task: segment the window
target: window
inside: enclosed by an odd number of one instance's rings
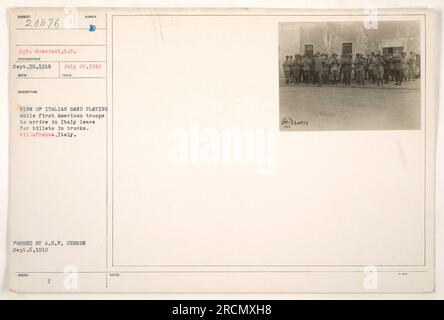
[[[383,49],[383,54],[388,53],[386,54],[391,54],[398,53],[403,50],[403,47],[386,47],[384,48]]]
[[[345,55],[352,54],[352,43],[342,43],[342,54]]]
[[[311,44],[307,44],[309,45],[305,45],[305,55],[310,56],[314,55],[313,54],[314,46]]]

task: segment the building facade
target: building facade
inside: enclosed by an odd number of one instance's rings
[[[341,54],[354,54],[358,53],[367,54],[376,51],[392,53],[402,50],[408,53],[412,51],[418,54],[420,53],[420,23],[417,21],[399,21],[391,22],[379,22],[376,29],[365,29],[363,22],[349,22],[307,23],[303,23],[298,26],[298,32],[300,36],[299,43],[299,53],[311,55],[317,52],[330,54],[334,53]]]

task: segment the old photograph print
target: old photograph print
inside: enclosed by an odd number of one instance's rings
[[[280,127],[281,131],[326,130],[415,130],[421,128],[421,47],[420,21],[379,21],[376,27],[369,28],[362,22],[279,22],[279,79]]]

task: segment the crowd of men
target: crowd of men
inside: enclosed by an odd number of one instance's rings
[[[339,56],[334,53],[330,55],[317,52],[314,56],[296,54],[295,57],[287,55],[283,64],[283,68],[286,84],[310,83],[319,85],[343,83],[350,86],[352,78],[356,81],[358,85],[364,85],[367,80],[377,84],[379,86],[384,83],[386,84],[393,80],[399,86],[405,81],[414,80],[419,77],[419,68],[417,60],[417,56],[414,52],[406,53],[402,51],[393,54],[385,52],[382,56],[378,50],[368,55],[357,53],[354,58],[351,54],[347,54]]]

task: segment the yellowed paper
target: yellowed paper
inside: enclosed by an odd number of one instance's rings
[[[21,292],[417,292],[434,291],[434,169],[436,98],[436,19],[433,10],[353,10],[341,11],[261,10],[200,10],[170,9],[16,8],[9,11],[10,39],[10,174],[9,235],[10,289]]]

